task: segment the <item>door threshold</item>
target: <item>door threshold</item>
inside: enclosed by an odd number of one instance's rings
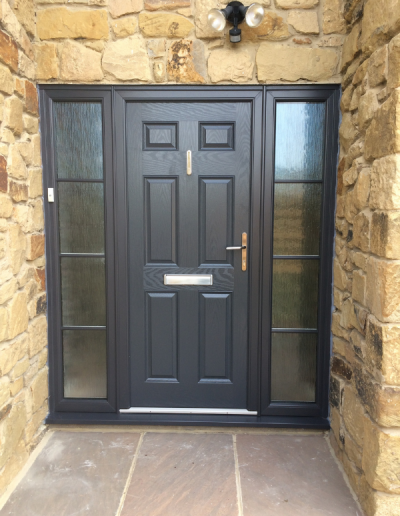
[[[255,411],[249,411],[246,409],[233,409],[211,408],[174,408],[152,407],[133,407],[126,409],[120,409],[118,412],[128,414],[204,414],[227,415],[240,415],[257,416],[259,412]]]

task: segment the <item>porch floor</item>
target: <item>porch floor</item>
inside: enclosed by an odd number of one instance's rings
[[[353,497],[329,448],[325,434],[314,432],[254,431],[235,429],[194,429],[155,427],[141,430],[111,429],[58,429],[47,434],[26,471],[1,509],[0,516],[77,516],[89,514],[95,516],[343,516],[363,516]]]

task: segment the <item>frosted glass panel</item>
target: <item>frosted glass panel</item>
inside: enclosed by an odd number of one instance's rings
[[[62,257],[61,262],[62,312],[63,326],[104,326],[106,322],[105,279],[105,260],[102,258],[88,258]]]
[[[313,329],[317,328],[318,273],[319,269],[319,260],[301,260],[303,259],[291,260],[275,259],[273,265],[272,311],[272,328],[309,328]]]
[[[320,215],[321,205],[321,184],[315,184],[275,183],[274,210],[274,245],[273,249],[274,255],[319,255],[319,250]]]
[[[104,208],[103,183],[78,183],[64,182],[58,184],[59,206],[60,244],[60,249],[62,253],[100,253],[104,252]]]
[[[106,330],[64,330],[63,335],[64,381],[64,396],[67,398],[107,398],[107,393],[106,340]]]
[[[53,102],[55,150],[55,162],[58,178],[75,179],[103,179],[102,121],[102,103],[86,102]]]
[[[272,333],[272,340],[271,373],[271,395],[272,401],[280,401],[315,402],[316,366],[317,334],[291,333]]]
[[[278,102],[276,108],[275,179],[280,180],[322,179],[324,150],[325,128],[325,103],[291,102]]]

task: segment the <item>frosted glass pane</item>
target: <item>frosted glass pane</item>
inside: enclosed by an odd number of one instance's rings
[[[273,251],[275,255],[319,255],[320,212],[321,208],[321,184],[309,184],[275,183],[274,210],[274,244]]]
[[[87,102],[53,102],[55,150],[55,161],[58,178],[77,179],[103,179],[102,119],[102,108],[101,103]]]
[[[104,252],[104,208],[103,183],[68,183],[58,183],[59,207],[60,243],[60,249],[62,253],[100,253]]]
[[[62,318],[64,326],[106,326],[105,280],[105,260],[102,258],[88,258],[62,257],[61,262]]]
[[[309,328],[313,329],[317,328],[318,275],[319,269],[319,260],[285,260],[275,259],[273,265],[272,312],[272,328]]]
[[[272,333],[272,340],[271,373],[271,401],[315,402],[317,343],[317,334],[283,333]]]
[[[278,102],[276,106],[275,174],[275,178],[279,180],[308,179],[322,179],[323,169],[325,131],[325,103],[291,102]]]
[[[106,354],[106,330],[64,330],[63,335],[64,380],[64,397],[69,398],[107,398],[107,377]]]

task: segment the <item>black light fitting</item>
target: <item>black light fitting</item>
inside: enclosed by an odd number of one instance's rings
[[[260,4],[254,3],[249,6],[244,6],[240,1],[231,1],[225,8],[220,10],[216,9],[211,9],[208,15],[208,21],[212,28],[218,31],[223,31],[226,25],[226,20],[233,24],[233,28],[229,30],[230,40],[233,43],[237,43],[241,41],[241,29],[237,26],[245,20],[248,26],[252,27],[256,27],[261,24],[264,16],[264,9]]]

